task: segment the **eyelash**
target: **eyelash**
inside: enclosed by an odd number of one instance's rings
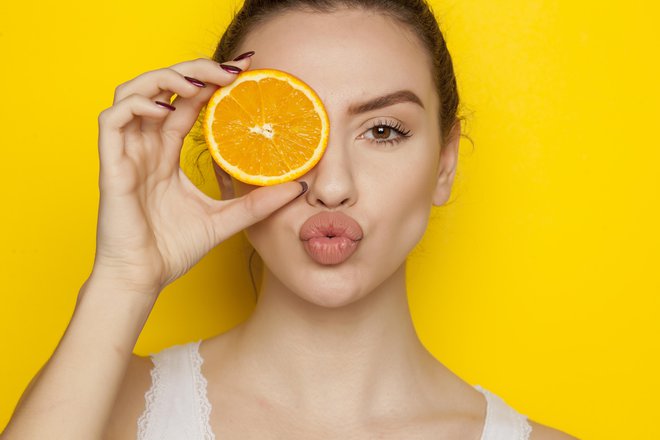
[[[373,130],[373,129],[381,127],[388,127],[392,129],[400,135],[394,139],[383,140],[371,139],[367,139],[369,142],[379,144],[390,144],[392,145],[397,144],[402,141],[406,138],[411,136],[411,130],[406,130],[400,122],[395,123],[390,121],[378,121],[375,125],[371,126],[367,131]]]

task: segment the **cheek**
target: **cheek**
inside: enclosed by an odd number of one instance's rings
[[[281,232],[276,233],[274,228],[277,228],[277,218],[281,217],[281,213],[287,209],[282,209],[272,214],[268,217],[244,229],[244,233],[251,245],[258,251],[261,256],[265,259],[265,252],[275,248],[278,244],[278,239],[282,240],[284,238]],[[232,178],[235,196],[240,197],[245,195],[260,187],[258,186],[250,185]]]
[[[390,242],[389,246],[399,244],[403,247],[402,251],[409,252],[423,236],[427,226],[432,205],[432,199],[436,181],[436,170],[437,160],[433,160],[433,153],[430,149],[425,152],[417,150],[421,154],[402,154],[399,160],[389,161],[387,167],[383,166],[364,175],[365,185],[369,185],[368,194],[363,194],[370,204],[371,220],[379,235],[383,237],[396,237],[395,243]],[[382,249],[386,252],[387,243]]]
[[[246,228],[244,231],[246,236],[253,247],[262,253],[262,249],[270,247],[277,238],[279,234],[274,234],[272,229],[275,225],[273,221],[276,214],[272,214],[271,216]]]
[[[250,226],[244,230],[245,235],[250,243],[257,251],[265,262],[270,266],[268,263],[282,261],[282,252],[286,255],[290,254],[291,249],[299,244],[297,234],[292,225],[291,216],[286,206],[272,214],[268,217]]]

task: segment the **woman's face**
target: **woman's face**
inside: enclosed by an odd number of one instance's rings
[[[267,218],[246,230],[247,237],[262,258],[266,267],[280,283],[305,300],[326,307],[341,306],[362,298],[389,278],[401,266],[426,229],[431,205],[445,203],[450,191],[456,159],[456,142],[441,150],[438,120],[439,103],[432,79],[430,61],[415,37],[403,27],[382,15],[358,10],[343,10],[329,14],[298,12],[287,12],[270,19],[251,32],[236,53],[255,50],[250,69],[271,68],[285,71],[297,76],[313,88],[323,101],[330,120],[330,136],[325,154],[315,167],[299,179],[308,182],[309,191]],[[349,258],[338,264],[321,264],[309,256],[299,236],[301,228],[309,217],[322,211],[341,212],[356,220],[364,233],[356,250]],[[411,92],[392,102],[360,108],[361,104],[385,102],[373,100],[403,90]],[[233,179],[235,195],[240,196],[256,188]],[[398,128],[409,137],[399,133],[386,125]]]

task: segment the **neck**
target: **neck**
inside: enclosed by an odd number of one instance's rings
[[[243,377],[249,377],[259,395],[312,417],[335,418],[339,420],[363,419],[402,410],[393,407],[393,403],[407,405],[428,390],[420,389],[423,384],[428,384],[440,365],[419,341],[410,314],[405,285],[405,262],[392,276],[363,298],[341,307],[330,308],[317,305],[303,299],[285,287],[266,269],[259,300],[255,310],[248,320],[236,328],[233,351],[236,364]]]

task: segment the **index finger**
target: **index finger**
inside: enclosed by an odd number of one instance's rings
[[[217,88],[212,86],[200,89],[198,93],[190,97],[177,96],[173,103],[177,109],[176,114],[168,115],[162,126],[162,131],[167,134],[179,138],[185,137],[195,122],[202,108],[209,100]],[[231,73],[223,69],[221,65],[237,67],[242,71],[247,70],[251,62],[249,58],[219,64],[214,61],[206,59],[199,59],[175,64],[169,68],[185,76],[191,77],[201,81],[208,85],[226,86],[235,80],[238,73]]]
[[[230,61],[219,63],[213,60],[205,58],[199,58],[182,62],[169,66],[169,68],[180,73],[181,75],[195,78],[209,84],[214,84],[220,86],[224,86],[230,84],[235,78],[237,74],[249,67],[250,63],[250,57],[237,61]]]

